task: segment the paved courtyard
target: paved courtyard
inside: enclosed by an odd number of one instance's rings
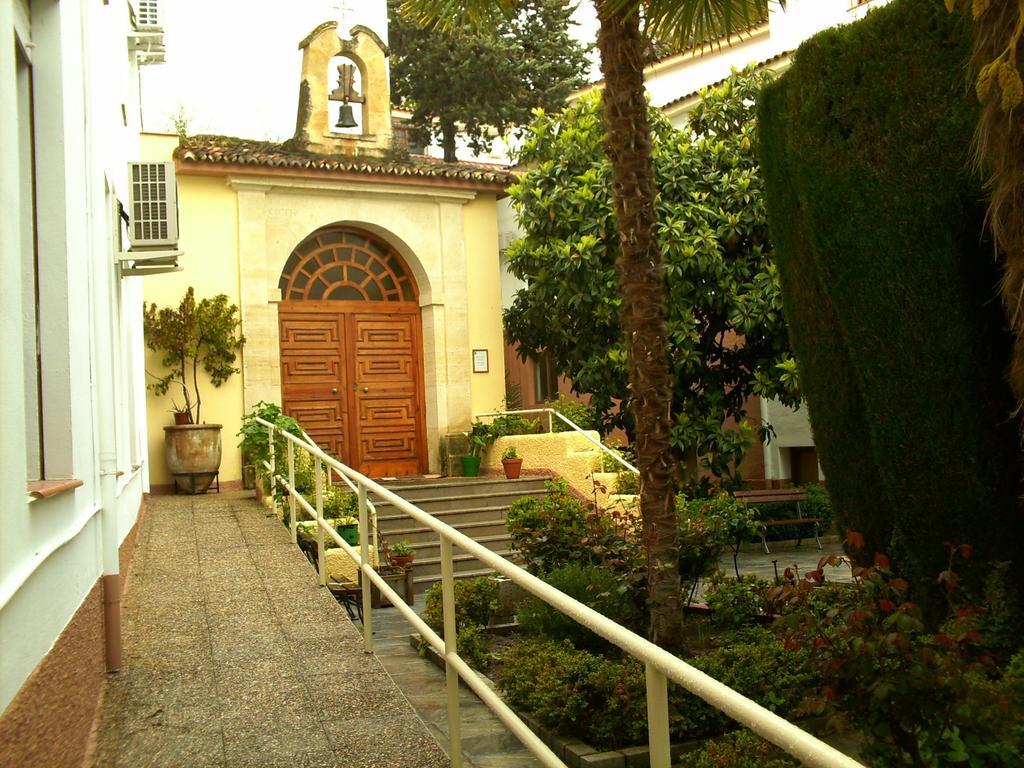
[[[110,677],[104,699],[94,765],[98,768],[211,768],[334,766],[341,768],[388,765],[410,768],[432,768],[449,765],[446,755],[376,658],[363,652],[360,634],[330,595],[317,586],[314,570],[289,540],[286,529],[251,498],[227,493],[194,497],[152,497],[148,503],[124,606],[125,661],[123,671]]]
[[[822,550],[818,551],[813,538],[804,540],[800,546],[796,546],[794,542],[769,542],[771,554],[765,554],[760,544],[750,544],[738,556],[737,565],[741,575],[753,575],[766,580],[773,580],[777,571],[781,577],[787,567],[793,567],[801,576],[817,568],[820,559],[832,555],[843,555],[843,549],[836,536],[822,539]],[[853,579],[848,565],[833,566],[825,565],[823,569],[825,580],[829,582],[849,582]],[[720,559],[719,566],[723,573],[730,576],[734,575],[733,561],[731,552]]]

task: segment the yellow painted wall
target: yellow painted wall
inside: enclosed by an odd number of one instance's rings
[[[160,307],[177,305],[189,286],[194,287],[197,300],[225,293],[235,305],[239,304],[237,213],[236,194],[226,186],[225,178],[179,175],[177,179],[179,192],[179,247],[185,254],[178,260],[184,271],[143,278],[144,300]],[[241,458],[236,434],[240,428],[243,410],[242,377],[238,373],[217,389],[200,370],[200,390],[203,398],[201,421],[223,424],[222,443],[221,482],[241,481]],[[171,481],[164,460],[164,426],[173,424],[171,396],[180,404],[183,398],[173,390],[160,398],[150,391],[147,396],[147,415],[149,434],[150,481],[153,486],[169,485]],[[142,138],[142,158],[150,161],[169,160],[178,140],[176,136],[144,134]],[[146,370],[155,373],[161,370],[159,354],[147,349]],[[241,368],[241,358],[235,364]]]
[[[557,473],[586,498],[593,498],[594,489],[592,475],[600,465],[601,451],[581,434],[574,431],[556,433],[546,433],[500,437],[484,452],[481,464],[483,470],[502,471],[501,456],[508,447],[515,447],[519,456],[523,461],[523,469],[545,469]],[[587,431],[591,438],[599,440],[599,434],[595,431]]]
[[[473,415],[501,409],[505,396],[504,359],[504,345],[501,315],[501,278],[498,254],[499,244],[495,194],[481,194],[464,207],[464,224],[467,272],[469,333],[470,349],[488,349],[489,373],[471,373],[471,406]]]

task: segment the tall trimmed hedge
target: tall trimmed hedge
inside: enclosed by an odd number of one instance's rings
[[[970,42],[962,15],[949,15],[939,0],[897,0],[859,22],[822,33],[800,46],[791,69],[765,90],[760,104],[761,150],[771,228],[783,289],[783,302],[822,465],[842,523],[866,534],[870,546],[893,553],[901,570],[922,585],[931,584],[945,562],[945,542],[971,543],[984,557],[1008,557],[1020,531],[1014,495],[1020,475],[1010,393],[1002,378],[1011,350],[996,297],[997,274],[991,246],[982,240],[985,195],[969,169],[970,142],[978,111],[964,77]]]

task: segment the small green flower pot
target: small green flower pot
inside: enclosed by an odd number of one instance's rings
[[[344,541],[351,546],[356,546],[359,542],[359,534],[358,525],[345,525],[347,526],[342,526],[337,529],[339,534]]]
[[[481,460],[481,456],[462,456],[461,459],[463,476],[470,477],[475,477],[479,475]]]

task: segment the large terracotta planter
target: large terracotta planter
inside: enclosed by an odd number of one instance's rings
[[[185,493],[204,493],[213,481],[218,471],[221,460],[221,424],[191,424],[187,425],[165,426],[165,453],[167,467],[172,476],[179,491]]]

